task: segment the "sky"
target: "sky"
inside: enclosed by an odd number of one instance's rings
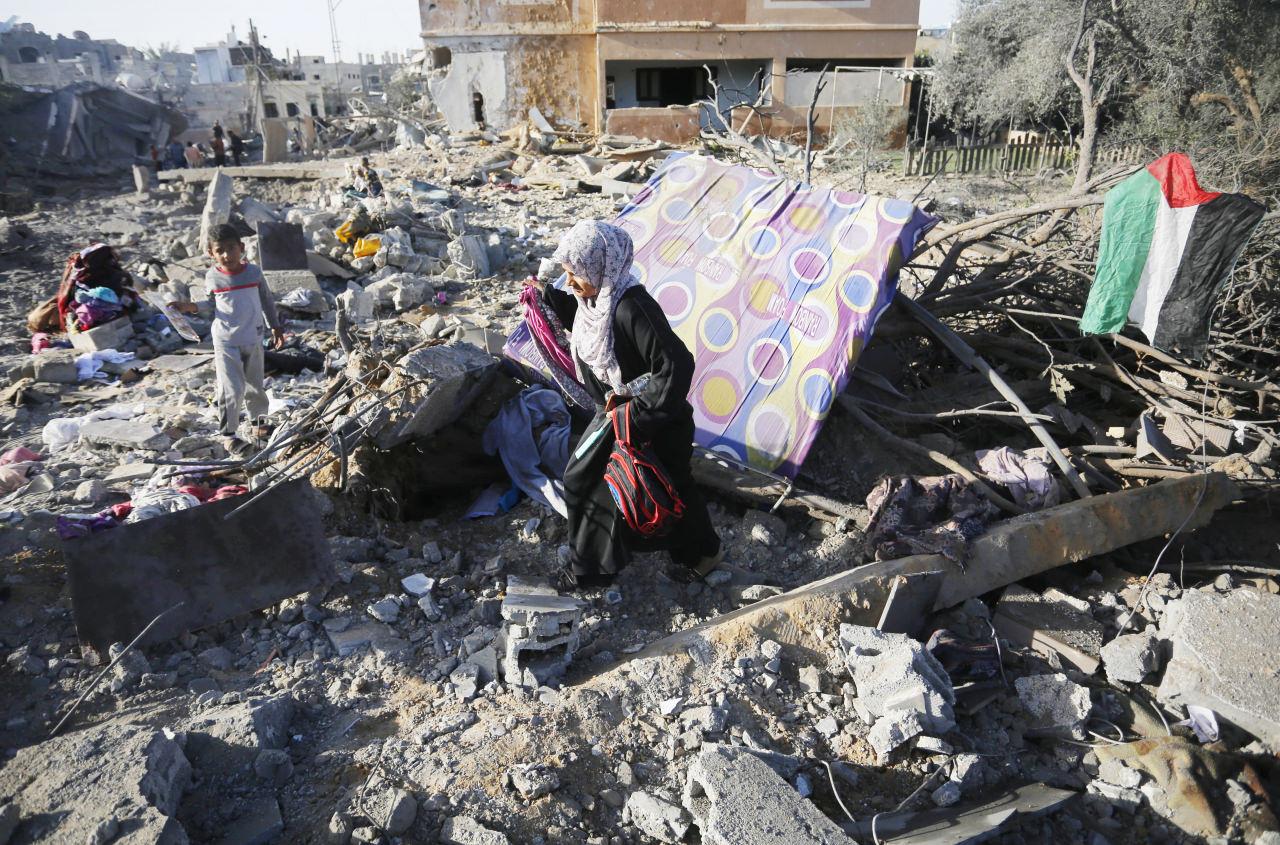
[[[0,4],[0,19],[12,15],[46,33],[70,35],[75,30],[83,30],[94,38],[113,38],[127,45],[143,49],[163,44],[176,45],[184,51],[223,40],[233,25],[241,39],[247,39],[247,21],[253,17],[263,44],[282,58],[286,49],[332,57],[327,0],[217,0],[213,3],[177,3],[146,0],[7,0]],[[359,53],[405,52],[422,49],[417,0],[341,0],[336,10],[343,60],[354,61]],[[921,0],[921,25],[928,28],[948,25],[954,16],[958,0]]]

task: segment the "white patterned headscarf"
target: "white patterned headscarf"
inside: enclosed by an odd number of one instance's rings
[[[554,260],[568,266],[574,274],[587,280],[599,291],[592,301],[580,297],[572,328],[571,348],[580,380],[584,377],[584,364],[603,382],[618,390],[622,389],[623,381],[614,346],[614,316],[619,298],[625,291],[640,282],[631,272],[634,247],[630,236],[620,227],[601,222],[585,220],[574,225],[561,242],[554,255]]]

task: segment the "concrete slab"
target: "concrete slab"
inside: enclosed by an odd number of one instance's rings
[[[72,344],[73,348],[80,352],[89,352],[107,349],[116,349],[125,341],[133,337],[134,333],[131,320],[126,316],[122,316],[114,320],[85,331],[68,333],[68,337]]]
[[[259,259],[259,265],[263,271],[294,270],[309,270],[302,228],[299,224],[262,220],[257,224]]]
[[[315,179],[340,177],[345,174],[345,166],[341,160],[334,161],[289,163],[283,163],[234,167],[167,170],[161,172],[158,177],[160,181],[177,181],[187,183],[208,182],[215,178],[216,173],[220,172],[234,178],[283,179]]]
[[[227,223],[230,219],[233,200],[233,181],[220,167],[210,182],[207,191],[206,201],[202,214],[198,248],[202,255],[206,252],[209,241],[209,234],[215,226]]]
[[[159,429],[149,424],[137,420],[107,419],[87,422],[81,427],[80,436],[83,441],[92,445],[115,448],[161,451],[168,448],[171,442],[169,437]]]
[[[324,256],[312,251],[306,251],[306,268],[318,276],[332,276],[344,280],[351,279],[357,276],[354,272]]]
[[[855,841],[756,756],[728,746],[704,744],[701,752],[689,767],[682,802],[701,832],[701,841],[709,845],[852,845]]]
[[[145,362],[151,369],[169,373],[183,372],[203,364],[212,363],[212,355],[170,354],[156,357]]]
[[[1239,491],[1225,474],[1211,473],[1175,479],[1107,495],[1097,495],[1000,522],[971,544],[965,570],[950,567],[934,608],[944,608],[1064,564],[1109,552],[1118,548],[1175,531],[1187,520],[1184,530],[1192,530],[1207,524],[1213,513],[1239,496]]]
[[[1089,614],[1069,605],[1016,585],[1008,587],[997,605],[993,621],[998,633],[1019,647],[1030,647],[1044,655],[1055,654],[1066,664],[1088,675],[1093,674],[1099,666],[1099,657],[1103,640],[1103,626]]]
[[[119,465],[108,473],[103,480],[108,484],[124,483],[149,479],[154,473],[157,465],[144,462],[136,462]]]
[[[315,274],[309,270],[298,269],[296,270],[263,270],[263,276],[274,297],[278,299],[291,291],[299,288],[321,292],[321,288]]]
[[[1172,649],[1157,696],[1162,703],[1204,706],[1274,747],[1280,747],[1280,654],[1277,650],[1275,632],[1280,629],[1280,597],[1250,589],[1238,589],[1225,594],[1189,590],[1167,605],[1160,627],[1161,638],[1171,641]]]
[[[384,424],[376,430],[375,443],[380,448],[389,448],[417,437],[425,437],[456,421],[482,391],[487,388],[497,367],[497,361],[478,348],[465,342],[416,350],[398,361],[380,390],[389,397],[385,409],[387,415]]]

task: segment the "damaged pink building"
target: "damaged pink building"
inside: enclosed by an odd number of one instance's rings
[[[900,69],[912,67],[918,27],[919,0],[688,0],[419,0],[424,41],[433,71],[429,89],[452,130],[461,131],[483,126],[502,129],[525,120],[531,106],[560,125],[678,140],[694,136],[700,127],[743,118],[740,105],[762,101],[770,133],[783,134],[802,125],[821,69],[829,67],[828,83],[818,100],[817,121],[826,128],[850,110],[875,100],[905,107],[908,87]],[[700,102],[715,100],[715,110]]]

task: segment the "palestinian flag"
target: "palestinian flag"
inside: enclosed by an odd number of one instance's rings
[[[1202,191],[1188,157],[1171,152],[1117,185],[1106,196],[1096,273],[1080,326],[1083,334],[1119,333],[1127,318],[1135,322],[1154,346],[1199,356],[1209,339],[1210,317],[1217,295],[1264,212],[1264,207],[1244,195]]]

